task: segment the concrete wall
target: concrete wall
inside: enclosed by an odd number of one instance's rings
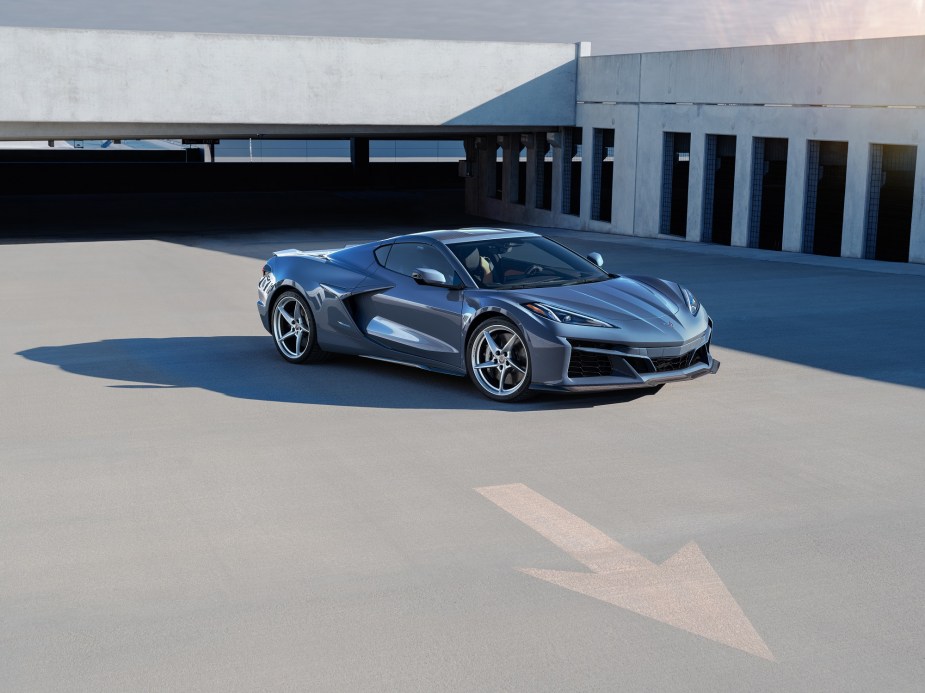
[[[789,140],[783,250],[797,252],[802,250],[808,142],[812,140],[847,141],[849,149],[842,241],[842,256],[864,257],[871,143],[918,146],[909,261],[925,263],[925,82],[908,71],[907,66],[925,64],[925,37],[907,38],[648,54],[585,57],[580,60],[575,123],[582,128],[586,154],[590,149],[594,128],[614,128],[615,144],[612,222],[591,220],[591,157],[583,157],[581,215],[576,216],[526,207],[484,200],[472,210],[506,221],[652,237],[659,236],[664,132],[691,133],[690,171],[686,241],[700,241],[703,226],[706,135],[737,135],[732,245],[748,245],[753,137],[781,137]]]
[[[573,123],[578,50],[576,44],[503,43],[71,30],[0,28],[0,139],[185,136],[205,137],[379,132],[464,132],[486,126],[555,126]]]

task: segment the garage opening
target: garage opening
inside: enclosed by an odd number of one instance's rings
[[[754,138],[753,165],[749,246],[771,250],[781,250],[782,246],[788,150],[788,140],[783,138]]]
[[[818,141],[812,140],[808,142],[807,182],[804,217],[803,252],[829,256],[841,256],[848,149],[848,142]]]
[[[872,144],[871,149],[871,158],[868,207],[866,257],[872,259],[900,262],[908,262],[911,230],[914,183],[917,152],[917,146]]]
[[[707,135],[705,154],[704,199],[704,222],[702,240],[729,246],[731,242],[736,153],[736,136],[720,135]]]
[[[536,186],[536,197],[535,206],[539,209],[551,210],[552,193],[552,166],[553,160],[551,143],[549,143],[545,131],[536,134],[536,160],[535,164]]]
[[[660,233],[685,237],[687,224],[688,194],[691,133],[664,132],[662,179]]]
[[[563,139],[563,180],[562,213],[578,216],[580,212],[581,175],[582,155],[582,128],[565,128]]]
[[[608,222],[611,221],[612,211],[614,144],[615,131],[611,129],[594,129],[592,184],[592,219]]]

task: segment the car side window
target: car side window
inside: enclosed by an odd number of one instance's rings
[[[378,263],[383,266],[386,266],[387,259],[390,251],[392,247],[391,243],[390,245],[381,246],[374,251],[375,257]]]
[[[436,270],[444,274],[448,283],[457,283],[458,279],[450,262],[435,248],[429,244],[415,243],[396,243],[392,247],[385,264],[386,268],[409,277],[417,268],[427,268]]]

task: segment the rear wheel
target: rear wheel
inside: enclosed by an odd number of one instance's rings
[[[470,336],[467,347],[467,367],[470,377],[481,393],[492,399],[500,401],[514,401],[530,395],[529,387],[531,380],[531,360],[528,346],[519,328],[510,321],[503,318],[492,318],[478,326]]]
[[[323,360],[327,355],[317,344],[315,321],[304,297],[294,291],[286,291],[280,295],[274,303],[271,315],[272,332],[277,350],[284,359],[291,363],[315,362]]]

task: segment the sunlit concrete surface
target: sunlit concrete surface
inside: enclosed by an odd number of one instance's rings
[[[925,278],[913,268],[886,273],[845,260],[786,262],[784,254],[736,249],[707,254],[667,241],[628,241],[587,234],[570,240],[580,251],[599,250],[612,272],[666,275],[690,286],[715,318],[720,374],[641,396],[540,397],[518,406],[486,401],[464,380],[349,357],[304,368],[284,364],[257,320],[255,285],[266,253],[280,247],[322,247],[374,238],[407,228],[331,221],[300,229],[138,239],[3,245],[0,307],[0,690],[511,690],[916,690],[925,676],[923,575],[925,354],[920,318],[925,310]],[[652,563],[661,563],[695,541],[775,659],[759,657],[532,577],[519,570],[582,571],[584,566],[474,489],[522,483]]]

